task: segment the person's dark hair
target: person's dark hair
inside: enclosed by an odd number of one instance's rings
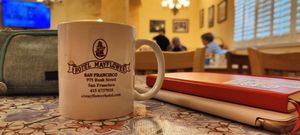
[[[202,39],[208,41],[208,42],[212,42],[214,39],[214,37],[212,33],[204,33],[201,37]]]

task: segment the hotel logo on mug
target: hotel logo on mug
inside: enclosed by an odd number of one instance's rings
[[[93,54],[97,60],[91,60],[83,63],[79,65],[76,65],[74,61],[69,61],[68,64],[69,68],[68,69],[68,73],[77,74],[78,74],[87,70],[96,68],[99,69],[109,68],[115,70],[124,74],[128,72],[130,72],[130,63],[126,64],[121,64],[114,61],[108,60],[102,60],[107,57],[108,51],[108,46],[105,40],[103,39],[98,39],[94,41],[92,51]]]
[[[104,59],[106,56],[108,51],[108,47],[105,41],[106,40],[100,39],[98,39],[94,42],[93,47],[93,53],[96,58],[100,60]]]

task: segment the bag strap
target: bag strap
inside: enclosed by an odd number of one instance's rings
[[[23,31],[16,33],[14,33],[7,37],[7,38],[4,42],[0,49],[0,82],[4,82],[3,74],[4,62],[7,49],[8,46],[12,39],[17,36],[22,35],[39,36],[57,36],[57,31],[55,30],[39,30],[37,31]]]

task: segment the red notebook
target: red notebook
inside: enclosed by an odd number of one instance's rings
[[[286,113],[291,112],[295,110],[295,108],[289,100],[300,101],[300,81],[284,79],[265,77],[238,75],[224,74],[212,73],[190,72],[185,72],[181,73],[167,73],[163,84],[162,89],[193,95],[224,101],[265,109]],[[147,75],[146,82],[148,86],[153,86],[157,75],[151,74],[153,75]]]

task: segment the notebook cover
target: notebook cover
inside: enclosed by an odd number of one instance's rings
[[[290,96],[297,94],[300,90],[300,81],[284,79],[264,77],[252,76],[238,75],[224,74],[212,73],[190,72],[184,72],[180,73],[166,73],[162,89],[208,98],[230,102],[244,105],[286,113],[293,111],[294,110],[288,110],[288,101]],[[146,82],[148,86],[153,86],[157,75],[151,74],[153,75],[147,75]]]
[[[285,133],[290,132],[295,125],[298,118],[297,112],[289,113],[282,113],[253,107],[242,105],[212,99],[186,94],[175,92],[165,90],[161,89],[154,98],[162,101],[189,108],[207,113],[228,119],[240,122],[246,124],[272,131],[272,132]],[[137,90],[141,93],[147,92],[150,88],[143,85],[136,85]]]

